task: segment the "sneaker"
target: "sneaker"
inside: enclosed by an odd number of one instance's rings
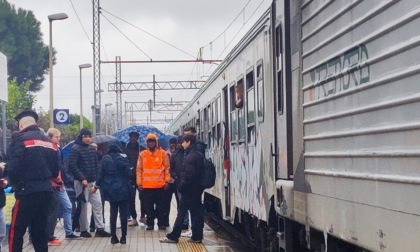
[[[80,237],[89,238],[93,237],[92,236],[89,232],[85,231],[83,231],[80,233]]]
[[[182,238],[183,237],[186,237],[191,238],[192,236],[192,231],[190,230],[186,231],[188,232],[181,233]]]
[[[69,234],[71,235],[66,235],[65,239],[66,238],[67,239],[78,240],[83,239],[81,237],[74,234]]]
[[[166,237],[159,239],[159,242],[162,243],[178,243],[178,241],[170,239]]]
[[[129,227],[134,227],[139,225],[136,219],[132,219],[134,220],[131,220],[128,224]]]
[[[154,227],[152,226],[147,226],[146,230],[154,230]]]
[[[145,217],[141,217],[139,220],[140,223],[146,224],[146,218]]]
[[[159,230],[166,230],[166,227],[164,226],[159,226]]]
[[[126,244],[126,237],[124,236],[122,236],[120,240],[121,245],[122,244]]]
[[[187,241],[191,243],[202,243],[202,240],[198,240],[188,239]]]
[[[111,234],[107,232],[103,229],[98,229],[95,234],[95,237],[111,237]]]
[[[48,245],[51,246],[59,246],[63,243],[59,240],[57,239],[53,239],[55,240],[48,241]]]

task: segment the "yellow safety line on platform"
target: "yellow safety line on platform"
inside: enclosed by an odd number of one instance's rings
[[[178,242],[177,245],[178,250],[181,252],[207,252],[207,250],[202,243],[196,243],[188,242],[188,239],[190,238],[181,237]]]

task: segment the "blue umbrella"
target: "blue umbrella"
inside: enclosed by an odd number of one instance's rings
[[[158,138],[158,143],[162,148],[166,149],[168,145],[168,143],[166,139],[166,135],[159,130],[153,126],[149,125],[133,125],[129,127],[118,131],[114,133],[114,136],[120,140],[121,141],[126,143],[129,142],[129,135],[131,132],[135,132],[139,133],[139,136],[138,143],[143,146],[146,147],[146,138],[149,133],[155,133]]]
[[[72,147],[74,144],[74,140],[70,142],[62,148],[62,153],[64,161],[66,159],[67,159],[70,154],[70,151]]]

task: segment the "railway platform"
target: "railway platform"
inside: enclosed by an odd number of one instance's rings
[[[84,238],[80,240],[66,240],[62,220],[57,223],[55,232],[55,236],[61,240],[62,244],[58,246],[49,246],[49,251],[64,252],[68,251],[77,252],[99,252],[120,251],[129,252],[133,251],[158,252],[213,252],[236,251],[229,247],[223,239],[217,238],[215,232],[205,223],[203,244],[189,243],[187,237],[181,237],[179,242],[175,244],[160,243],[159,239],[163,237],[171,231],[171,227],[164,231],[159,231],[155,224],[155,230],[151,231],[145,230],[146,226],[142,224],[136,227],[128,227],[127,244],[123,245],[119,244],[114,245],[110,243],[110,238],[95,238],[92,232],[92,238]],[[28,234],[26,234],[24,240],[23,252],[30,252],[34,251],[33,247],[29,240]],[[170,224],[173,225],[177,213],[175,200],[173,200],[171,205]],[[109,206],[106,202],[105,207],[106,230],[109,231]],[[8,251],[7,238],[2,244],[2,251]],[[120,236],[120,229],[117,229],[117,236]],[[118,220],[117,227],[120,225]]]

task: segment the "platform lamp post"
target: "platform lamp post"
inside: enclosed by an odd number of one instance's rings
[[[105,135],[108,135],[108,118],[107,107],[113,105],[112,103],[109,103],[105,104]]]
[[[53,107],[54,109],[53,100],[53,58],[52,37],[52,22],[56,20],[60,20],[67,19],[68,15],[64,13],[56,13],[58,14],[53,14],[48,16],[49,22],[49,67],[50,87],[50,127],[52,128],[54,127],[53,114]]]
[[[92,66],[92,65],[88,63],[84,64],[79,65],[80,75],[80,129],[84,128],[83,127],[83,113],[82,90],[82,69],[87,68],[93,67]]]

